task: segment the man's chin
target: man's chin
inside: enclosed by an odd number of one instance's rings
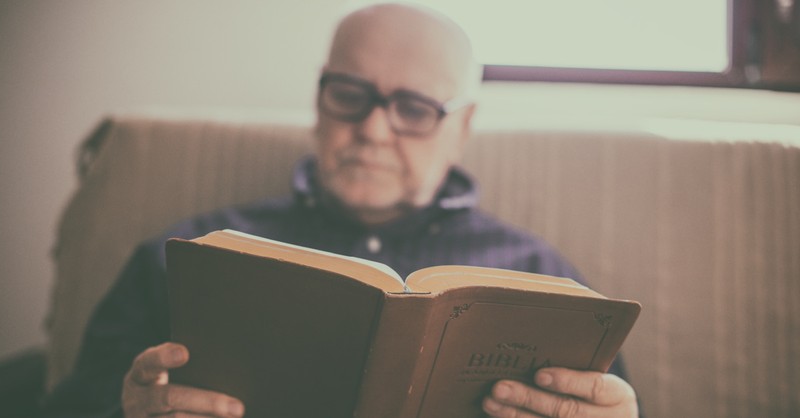
[[[352,208],[369,209],[371,208],[377,210],[388,209],[402,202],[404,199],[403,185],[394,179],[377,179],[373,178],[363,179],[358,179],[343,176],[329,183],[329,189],[338,200],[346,206]]]
[[[393,196],[370,196],[366,197],[360,196],[339,196],[340,203],[347,208],[358,211],[368,211],[377,212],[394,210],[399,207],[406,206],[402,200]]]
[[[341,206],[349,210],[358,213],[370,214],[391,213],[403,212],[410,206],[402,194],[398,192],[392,192],[386,189],[380,190],[375,190],[351,188],[345,188],[345,189],[333,191],[334,196]]]

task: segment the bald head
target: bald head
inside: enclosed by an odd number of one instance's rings
[[[423,92],[443,101],[456,96],[471,96],[479,83],[478,67],[475,63],[470,42],[464,31],[449,18],[431,9],[404,4],[388,3],[365,7],[346,16],[340,23],[335,33],[326,65],[327,70],[357,72],[359,76],[379,82],[385,81],[387,88],[404,88]]]

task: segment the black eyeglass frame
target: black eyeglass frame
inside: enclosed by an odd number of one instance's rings
[[[391,102],[400,98],[409,98],[418,100],[431,106],[437,112],[435,123],[426,131],[416,131],[400,130],[393,126],[390,118],[390,126],[395,133],[403,135],[421,137],[429,134],[435,130],[441,121],[448,115],[472,103],[470,99],[462,97],[457,97],[443,103],[414,91],[405,89],[398,89],[387,95],[381,94],[373,83],[358,77],[349,74],[333,72],[324,72],[319,79],[317,103],[319,109],[327,115],[339,120],[352,123],[363,121],[378,105],[386,110]],[[368,95],[369,103],[361,112],[351,115],[333,112],[322,104],[322,93],[326,85],[332,81],[338,81],[345,82],[362,87]]]

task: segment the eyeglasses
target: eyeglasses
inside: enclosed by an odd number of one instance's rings
[[[400,89],[387,96],[382,95],[374,84],[356,77],[339,73],[324,73],[321,77],[319,83],[318,103],[319,109],[327,115],[341,121],[356,123],[362,121],[371,113],[375,106],[382,106],[386,111],[390,127],[396,134],[413,137],[423,137],[431,133],[445,116],[470,103],[467,99],[459,98],[442,103],[409,90]]]

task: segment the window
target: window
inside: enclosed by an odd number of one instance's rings
[[[484,79],[490,80],[561,81],[760,87],[800,90],[800,8],[795,0],[502,0],[474,2],[459,0],[416,0],[453,17],[471,36],[478,60],[485,65]],[[361,4],[372,2],[368,0],[354,1]]]
[[[499,0],[469,3],[458,0],[426,0],[427,4],[444,12],[459,22],[472,37],[477,59],[487,65],[635,70],[723,72],[729,64],[727,0],[575,0],[563,1],[541,0]]]

